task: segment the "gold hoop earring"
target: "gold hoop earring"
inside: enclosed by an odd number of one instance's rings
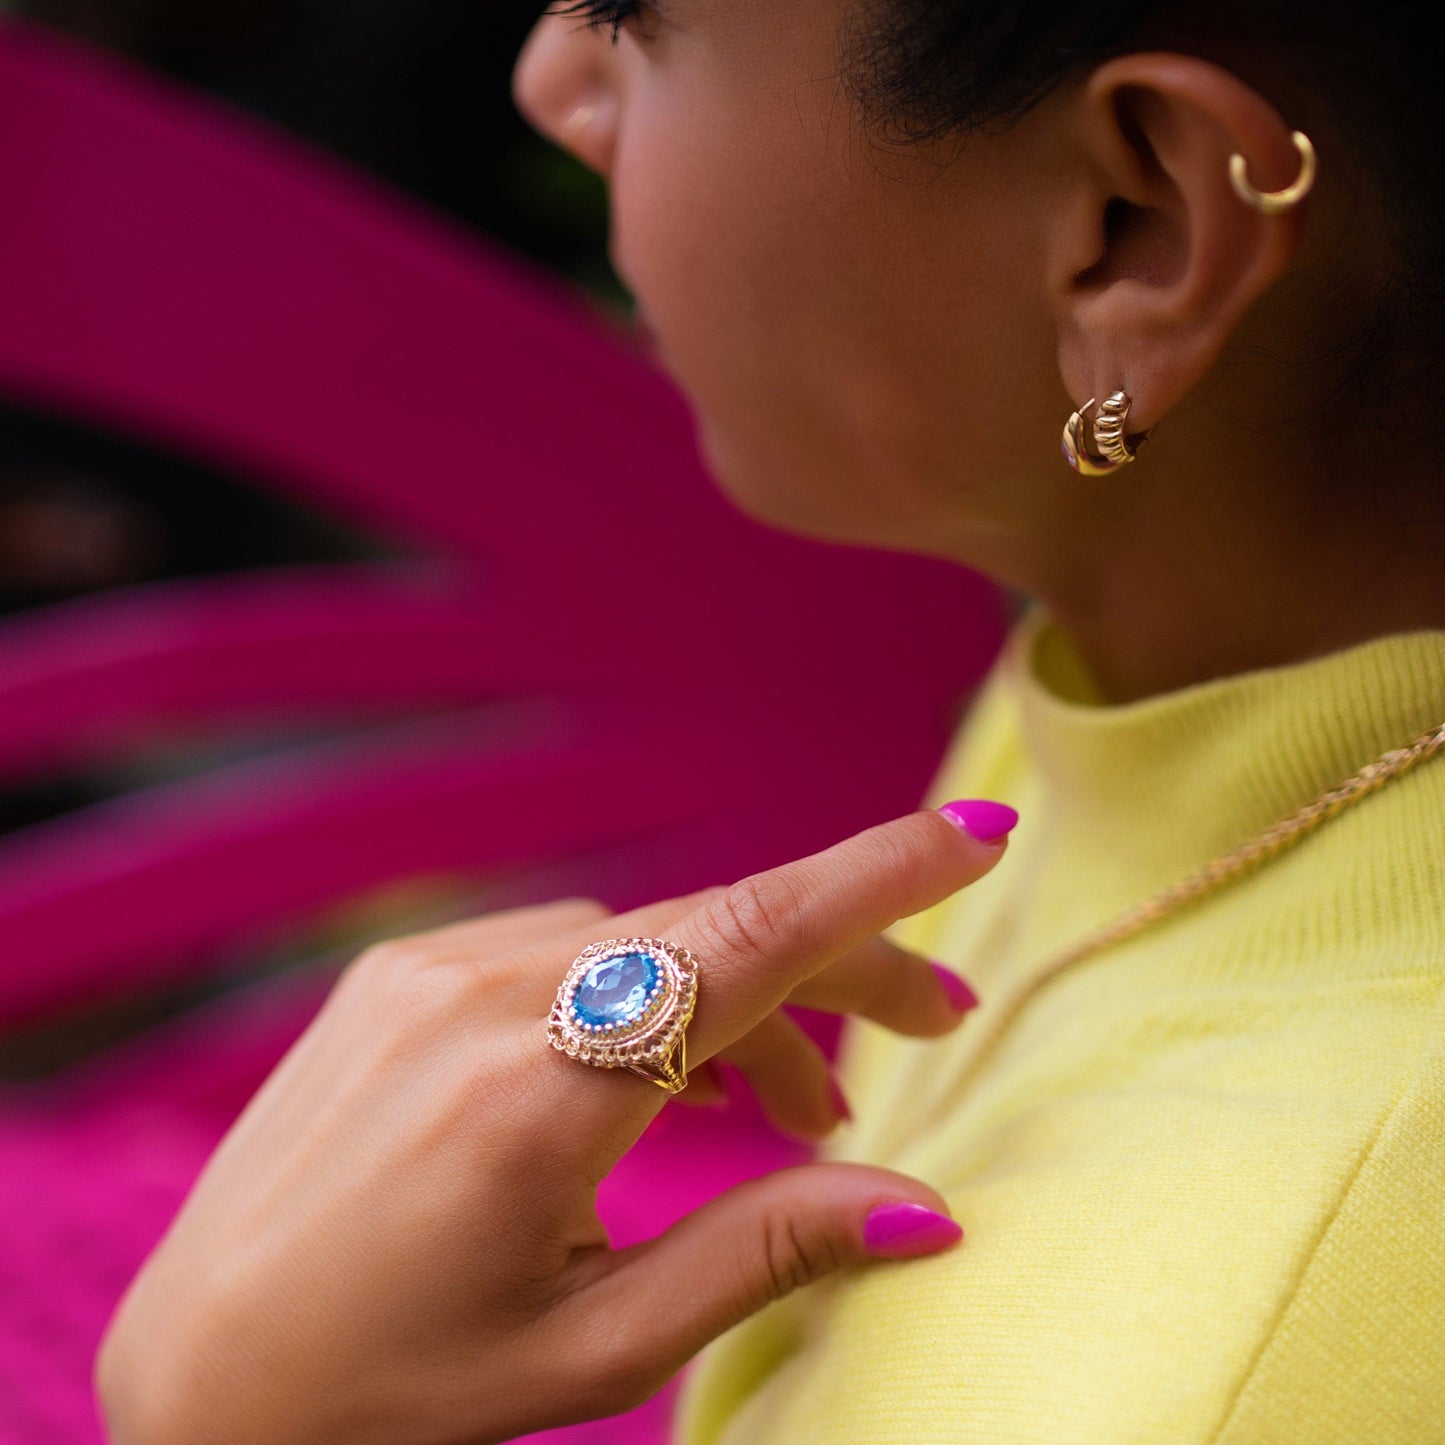
[[[1314,184],[1317,168],[1316,152],[1311,141],[1305,133],[1295,130],[1290,137],[1300,157],[1300,171],[1295,181],[1286,188],[1271,192],[1262,192],[1249,183],[1245,157],[1237,152],[1231,155],[1229,163],[1229,178],[1234,191],[1247,204],[1266,216],[1282,214],[1294,208],[1308,195]]]
[[[1148,438],[1148,433],[1128,434],[1125,427],[1132,399],[1123,391],[1115,391],[1100,404],[1092,428],[1094,446],[1091,450],[1085,439],[1083,413],[1096,404],[1093,397],[1071,415],[1063,431],[1062,452],[1069,465],[1083,476],[1105,476],[1135,460],[1141,447]]]

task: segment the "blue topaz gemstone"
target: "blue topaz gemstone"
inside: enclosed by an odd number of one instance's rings
[[[580,1024],[602,1028],[608,1025],[625,1025],[640,1017],[661,981],[661,968],[657,960],[647,953],[632,952],[609,958],[594,965],[581,980],[572,1001],[572,1013]]]

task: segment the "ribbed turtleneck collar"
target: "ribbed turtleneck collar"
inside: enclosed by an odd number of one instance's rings
[[[1251,671],[1123,705],[1102,704],[1085,667],[1066,637],[1043,609],[1035,607],[1014,630],[1000,666],[1017,699],[1025,748],[1043,784],[1057,845],[1077,859],[1104,852],[1110,857],[1106,874],[1130,894],[1167,884],[1299,809],[1388,749],[1403,746],[1445,719],[1445,630],[1394,634],[1300,663]]]

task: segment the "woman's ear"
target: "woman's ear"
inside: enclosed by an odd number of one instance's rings
[[[1230,156],[1244,155],[1250,182],[1262,191],[1286,187],[1297,177],[1300,161],[1289,127],[1270,103],[1227,70],[1201,59],[1168,53],[1136,53],[1104,62],[1068,100],[1078,108],[1073,133],[1089,162],[1078,168],[1052,241],[1051,285],[1058,318],[1060,377],[1077,404],[1121,389],[1131,396],[1130,431],[1147,431],[1210,372],[1248,308],[1290,267],[1303,233],[1300,211],[1267,217],[1238,196],[1229,179]]]

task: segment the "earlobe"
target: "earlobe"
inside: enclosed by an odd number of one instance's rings
[[[1147,432],[1205,378],[1219,360],[1245,313],[1292,265],[1301,237],[1300,203],[1314,181],[1313,152],[1300,148],[1282,117],[1258,92],[1218,65],[1188,56],[1142,52],[1108,61],[1091,74],[1074,99],[1084,110],[1077,132],[1088,152],[1067,215],[1073,233],[1059,236],[1055,292],[1059,307],[1060,367],[1064,387],[1078,400],[1124,392],[1132,399],[1132,429]],[[1244,157],[1244,197],[1235,155]],[[1283,189],[1272,195],[1258,181]]]

